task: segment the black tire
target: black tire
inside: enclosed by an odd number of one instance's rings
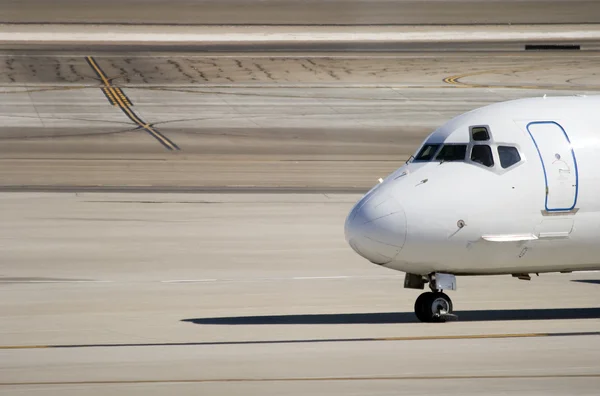
[[[420,295],[415,302],[415,313],[418,319],[422,322],[445,322],[445,318],[439,315],[437,314],[441,311],[446,314],[452,314],[453,310],[453,305],[449,296],[441,292],[427,292]]]
[[[431,320],[427,314],[427,308],[429,304],[428,303],[431,297],[435,293],[429,292],[425,292],[420,295],[415,302],[414,308],[415,314],[419,321],[424,322],[430,322]]]

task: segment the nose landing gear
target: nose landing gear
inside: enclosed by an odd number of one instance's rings
[[[452,301],[449,296],[443,293],[443,289],[456,290],[456,284],[455,275],[436,273],[425,277],[411,274],[407,274],[405,281],[405,287],[410,288],[424,288],[425,283],[429,283],[431,291],[421,294],[417,299],[414,306],[415,313],[418,319],[423,322],[444,322],[452,320],[457,320],[457,316],[453,314],[453,306]]]
[[[453,305],[451,299],[444,293],[440,291],[433,292],[427,292],[420,295],[417,299],[414,307],[417,318],[423,322],[445,322],[449,320],[455,320],[457,319],[456,315],[452,314],[453,310]]]

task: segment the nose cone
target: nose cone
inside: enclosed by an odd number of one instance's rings
[[[405,242],[407,226],[405,213],[402,207],[396,199],[386,194],[384,195],[376,193],[365,197],[355,205],[346,220],[345,229],[346,240],[357,253],[375,264],[386,264],[392,261],[398,254]]]

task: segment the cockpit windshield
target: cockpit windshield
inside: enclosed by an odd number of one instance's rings
[[[452,161],[464,161],[466,158],[467,148],[467,144],[447,144],[442,146],[441,144],[425,144],[415,158],[415,161],[439,161],[443,162]]]
[[[444,145],[443,147],[437,155],[435,160],[442,161],[464,161],[466,156],[467,146],[466,144],[462,145],[458,144],[453,144],[449,145]]]
[[[440,164],[446,162],[463,162],[473,164],[481,165],[488,168],[493,171],[498,171],[509,170],[523,161],[517,147],[508,143],[496,143],[488,126],[472,126],[468,128],[470,133],[469,142],[455,142],[446,144],[442,142],[438,143],[434,143],[437,139],[430,140],[423,145],[415,157],[411,156],[407,162],[415,161],[420,162],[439,162]],[[499,159],[501,169],[496,167],[495,161]]]
[[[491,148],[487,145],[474,145],[471,154],[471,159],[472,161],[483,165],[487,167],[494,167],[494,161]]]
[[[431,161],[434,157],[435,154],[440,146],[440,144],[425,144],[421,150],[415,158],[416,161]]]

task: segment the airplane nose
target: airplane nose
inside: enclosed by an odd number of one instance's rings
[[[345,236],[348,243],[357,253],[375,264],[387,264],[395,258],[404,245],[406,237],[407,223],[405,213],[399,202],[394,198],[388,195],[375,194],[365,197],[357,203],[348,216],[345,225]]]

